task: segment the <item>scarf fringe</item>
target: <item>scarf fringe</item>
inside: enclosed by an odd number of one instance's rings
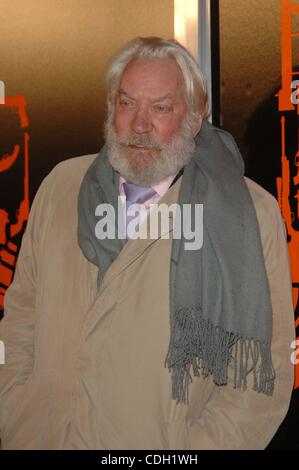
[[[172,385],[172,398],[178,402],[189,404],[189,385],[192,381],[191,368],[194,376],[201,376],[205,378],[211,375],[216,385],[226,385],[228,381],[228,368],[232,368],[234,388],[245,391],[247,387],[248,375],[252,373],[253,383],[252,387],[254,391],[263,393],[267,395],[273,395],[275,374],[272,364],[270,345],[260,341],[241,337],[240,335],[226,331],[203,318],[200,306],[176,310],[171,327],[171,339],[165,363],[171,373]]]

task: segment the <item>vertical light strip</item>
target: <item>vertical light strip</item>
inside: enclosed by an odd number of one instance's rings
[[[198,59],[198,0],[175,0],[174,5],[174,30],[175,38],[191,52],[196,59]]]
[[[198,0],[198,28],[199,34],[198,57],[198,61],[206,81],[210,105],[211,107],[211,112],[209,120],[211,121],[212,111],[212,76],[211,63],[212,65],[211,56],[211,15],[210,0]]]
[[[174,7],[174,26],[175,38],[191,52],[198,62],[204,75],[206,81],[210,103],[212,103],[212,86],[211,82],[212,78],[211,63],[211,21],[210,0],[175,0]],[[211,122],[211,117],[209,119]]]
[[[5,86],[4,82],[0,80],[0,104],[5,104]]]

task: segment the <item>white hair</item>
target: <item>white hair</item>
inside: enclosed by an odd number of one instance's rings
[[[106,74],[107,96],[108,119],[112,120],[114,116],[116,95],[118,90],[123,73],[130,62],[137,59],[172,58],[175,60],[181,71],[183,76],[185,89],[185,96],[188,107],[188,113],[191,121],[199,114],[204,118],[208,116],[209,112],[209,107],[206,84],[202,73],[199,66],[188,50],[175,40],[167,40],[157,37],[150,37],[142,38],[141,37],[133,40],[114,57],[110,63]]]

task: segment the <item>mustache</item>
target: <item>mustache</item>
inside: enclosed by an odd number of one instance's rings
[[[146,135],[137,135],[133,134],[131,135],[127,135],[118,139],[118,143],[121,145],[126,146],[135,145],[133,146],[138,146],[153,150],[163,150],[164,146],[160,144],[150,137]]]

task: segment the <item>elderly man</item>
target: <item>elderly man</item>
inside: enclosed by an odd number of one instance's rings
[[[205,85],[198,66],[190,54],[178,43],[157,38],[141,38],[133,41],[114,58],[108,70],[108,116],[105,128],[106,144],[99,154],[72,159],[59,164],[43,182],[32,206],[29,223],[24,236],[15,278],[5,297],[5,317],[1,325],[1,337],[6,349],[6,365],[0,366],[1,420],[0,425],[3,449],[261,449],[268,444],[287,412],[293,383],[293,372],[290,360],[290,344],[294,336],[290,275],[284,227],[275,199],[258,185],[243,176],[243,164],[232,136],[206,122],[208,107]],[[175,217],[169,210],[168,227],[162,227],[155,238],[148,236],[146,221],[163,206],[175,204],[182,209],[181,236],[174,236]],[[203,245],[199,249],[186,248],[186,225],[192,220],[194,237],[202,229]],[[96,228],[103,206],[107,209],[106,224],[114,224],[116,236]],[[132,231],[131,206],[135,202],[146,207],[139,215]],[[195,209],[203,204],[203,226],[198,226]]]

